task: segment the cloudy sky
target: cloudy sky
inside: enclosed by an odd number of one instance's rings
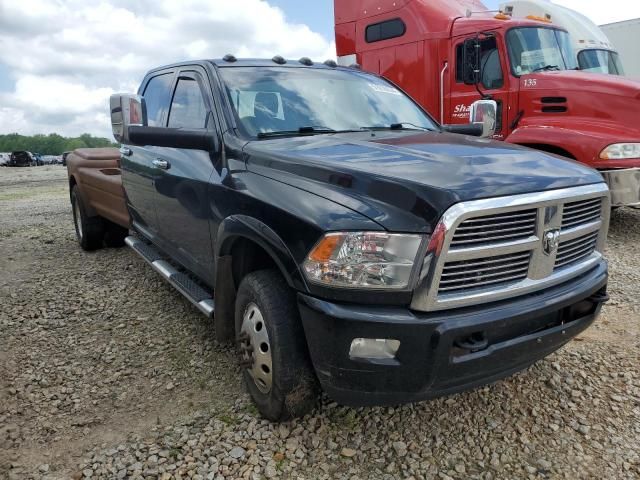
[[[152,67],[185,59],[219,57],[230,51],[240,56],[270,57],[277,53],[292,58],[307,56],[318,60],[335,56],[333,40],[333,0],[0,0],[0,133],[17,132],[27,134],[55,132],[71,136],[85,132],[110,137],[107,103],[110,94],[117,91],[134,92],[145,71]],[[640,0],[556,0],[561,4],[581,11],[599,24],[640,17]],[[497,8],[498,0],[485,0],[488,8]]]

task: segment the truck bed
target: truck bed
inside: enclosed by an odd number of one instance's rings
[[[97,215],[126,228],[130,227],[130,218],[126,207],[124,190],[122,186],[120,163],[120,154],[118,148],[84,148],[75,150],[67,156],[67,168],[70,185],[77,185],[84,200],[91,210],[90,214]]]

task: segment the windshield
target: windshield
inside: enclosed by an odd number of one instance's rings
[[[296,132],[301,128],[310,133],[317,132],[353,130],[375,127],[389,128],[393,124],[403,124],[408,128],[433,129],[437,126],[413,101],[391,84],[381,78],[355,71],[304,68],[226,67],[219,70],[240,128],[248,135],[255,136],[269,132]]]
[[[513,74],[518,76],[545,70],[564,70],[577,68],[576,57],[572,48],[569,34],[564,31],[550,28],[538,27],[524,27],[510,30],[507,35],[508,48]]]
[[[624,75],[624,72],[620,58],[617,52],[606,50],[584,50],[578,53],[578,60],[580,69],[589,72],[610,74],[617,75]]]

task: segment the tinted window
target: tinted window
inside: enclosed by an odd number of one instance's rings
[[[168,126],[174,128],[184,128],[197,129],[206,128],[207,110],[203,95],[198,83],[195,79],[189,78],[179,78],[171,106]]]
[[[404,23],[400,18],[391,20],[370,25],[366,28],[365,37],[367,42],[370,43],[393,38],[399,37],[404,35],[406,31],[406,27]]]
[[[173,76],[172,72],[153,77],[146,86],[143,96],[145,100],[149,126],[164,126],[163,121],[163,116],[168,110],[171,97],[171,87]]]
[[[503,87],[504,81],[496,39],[494,36],[481,41],[480,59],[482,68],[482,85],[487,89],[495,89]],[[463,58],[464,44],[460,43],[456,48],[456,81],[459,83],[464,83]]]

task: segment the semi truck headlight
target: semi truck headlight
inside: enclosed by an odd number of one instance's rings
[[[601,152],[600,157],[602,159],[625,159],[640,158],[640,143],[620,143],[618,144],[614,144],[607,147]]]
[[[403,234],[393,234],[381,232],[342,232],[326,234],[310,252],[303,266],[307,278],[312,282],[334,287],[381,289],[405,289],[409,284],[414,265],[423,237],[419,235]]]

